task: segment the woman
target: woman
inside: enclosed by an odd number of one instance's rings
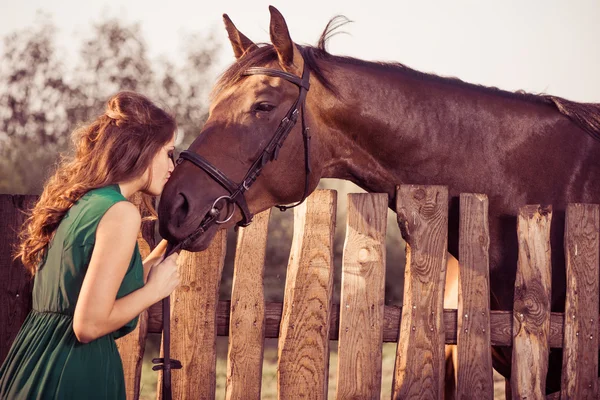
[[[140,212],[126,199],[139,192],[152,197],[160,194],[174,167],[173,156],[176,125],[172,117],[141,95],[130,92],[120,92],[108,101],[106,111],[88,126],[75,131],[76,156],[70,161],[63,161],[46,185],[22,231],[17,255],[34,276],[33,307],[15,340],[0,370],[0,399],[125,399],[125,387],[121,360],[114,341],[133,330],[142,311],[171,293],[179,283],[175,254],[162,261],[165,248],[164,242],[142,263],[136,240],[141,224]]]

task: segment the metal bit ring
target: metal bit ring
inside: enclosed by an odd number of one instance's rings
[[[223,195],[225,196],[218,197],[214,202],[211,208],[211,210],[217,210],[217,214],[219,213],[217,208],[216,207],[217,203],[223,199],[229,200],[226,202],[227,206],[225,207],[229,208],[230,205],[232,205],[231,210],[229,214],[226,219],[220,221],[216,218],[215,223],[219,224],[223,224],[228,222],[232,218],[236,208],[236,205],[232,200],[230,196]]]

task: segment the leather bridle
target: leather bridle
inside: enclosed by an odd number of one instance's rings
[[[182,152],[175,164],[180,165],[187,160],[202,170],[229,192],[229,195],[220,196],[214,202],[209,212],[196,230],[182,241],[175,245],[169,244],[165,257],[186,247],[215,224],[224,224],[231,219],[237,206],[242,214],[242,219],[237,225],[242,227],[247,226],[252,222],[253,215],[249,209],[244,194],[258,178],[266,164],[277,159],[282,146],[295,124],[300,113],[301,119],[305,161],[305,187],[302,199],[298,202],[289,206],[275,206],[283,211],[301,205],[308,195],[310,172],[310,140],[309,129],[306,125],[305,116],[305,104],[307,93],[310,87],[309,80],[310,74],[309,70],[305,65],[301,78],[285,71],[261,67],[252,67],[243,72],[244,76],[257,75],[264,75],[281,78],[295,84],[299,89],[299,95],[280,123],[272,138],[249,169],[241,183],[236,183],[231,180],[217,168],[200,155],[188,150]],[[166,400],[171,400],[172,396],[171,387],[171,369],[178,369],[182,368],[181,362],[170,358],[170,295],[162,301],[163,317],[163,357],[151,360],[156,364],[152,370],[163,370],[162,398]],[[222,210],[227,210],[227,214],[223,219],[218,218]],[[223,200],[226,204],[221,209],[217,207]]]

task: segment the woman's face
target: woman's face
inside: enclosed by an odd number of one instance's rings
[[[175,137],[175,133],[171,139],[167,144],[163,146],[155,156],[147,172],[150,180],[150,185],[145,192],[151,195],[156,196],[160,195],[174,168],[173,157]]]

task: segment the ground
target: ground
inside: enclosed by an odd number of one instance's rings
[[[277,379],[276,375],[277,361],[277,339],[266,339],[263,369],[262,394],[261,399],[266,400],[277,400]],[[151,370],[152,366],[151,359],[158,356],[158,347],[160,343],[160,336],[155,334],[149,336],[142,372],[141,400],[156,400],[156,389],[157,373]],[[385,343],[383,347],[382,361],[383,365],[381,399],[390,399],[396,347],[395,343]],[[227,337],[217,337],[217,378],[216,399],[225,399],[226,368],[227,344]],[[337,355],[336,347],[338,342],[331,342],[331,348],[329,378],[329,393],[328,398],[335,399]],[[498,374],[494,372],[494,399],[504,399],[504,379]]]

